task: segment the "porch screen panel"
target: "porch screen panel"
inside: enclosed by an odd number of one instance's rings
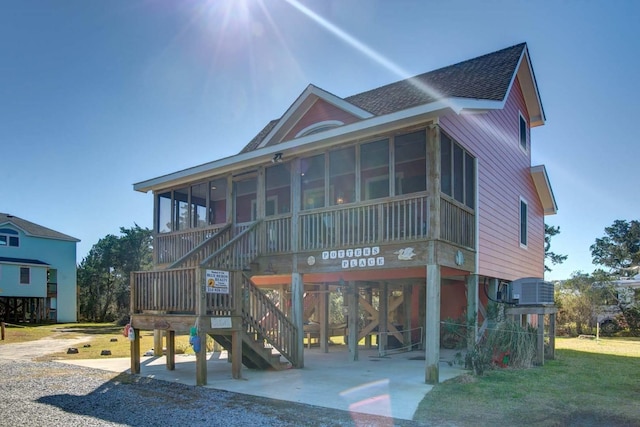
[[[175,230],[184,230],[188,228],[189,224],[189,206],[188,202],[189,196],[189,187],[185,187],[174,191],[174,220],[173,222]]]
[[[300,177],[301,183],[301,206],[303,210],[324,207],[325,203],[325,155],[321,154],[312,157],[301,159],[301,173]]]
[[[244,223],[256,220],[257,218],[257,179],[254,177],[241,181],[235,182],[236,189],[235,193],[236,199],[236,223]]]
[[[266,182],[265,205],[266,216],[290,213],[291,205],[291,180],[290,163],[276,165],[266,169],[265,178]]]
[[[337,205],[355,202],[355,147],[347,147],[347,148],[331,151],[329,154],[329,163],[330,175],[329,179],[330,189],[330,205]]]
[[[441,191],[447,195],[452,196],[452,141],[446,134],[442,133],[441,134]]]
[[[191,213],[191,228],[198,228],[205,227],[207,224],[206,216],[207,210],[207,183],[202,183],[191,186],[191,205],[190,209]]]
[[[368,200],[387,197],[389,196],[389,144],[387,139],[363,144],[360,146],[361,178],[361,196],[362,200]]]
[[[396,195],[407,194],[426,190],[426,139],[425,130],[415,132],[396,136],[394,141],[395,149]]]
[[[226,214],[227,204],[227,181],[224,177],[223,179],[212,180],[209,184],[209,216],[208,220],[209,224],[222,224],[227,222]]]
[[[158,216],[157,220],[156,229],[159,233],[166,233],[172,231],[172,224],[171,217],[172,219],[171,211],[172,213],[171,191],[159,194],[158,197]]]

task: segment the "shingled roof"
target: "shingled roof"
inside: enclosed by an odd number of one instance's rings
[[[10,214],[0,213],[0,227],[8,223],[12,224],[32,236],[69,241],[79,242],[80,240],[48,228],[39,225],[15,216]]]
[[[446,98],[464,98],[499,101],[504,99],[512,81],[524,49],[526,49],[526,43],[521,43],[504,49],[396,82],[374,89],[344,98],[345,101],[371,113],[376,116],[385,115],[420,105],[428,104]],[[272,121],[239,152],[243,153],[255,150],[278,122],[280,119]],[[420,89],[425,87],[430,90]]]

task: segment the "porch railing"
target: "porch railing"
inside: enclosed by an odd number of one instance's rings
[[[159,233],[154,236],[154,257],[156,265],[169,264],[174,263],[187,254],[203,242],[211,237],[226,225],[216,225],[205,228],[192,229],[183,231],[168,233]]]
[[[300,247],[304,250],[316,250],[337,247],[390,242],[413,239],[426,239],[429,220],[428,215],[428,198],[426,194],[361,203],[355,206],[342,207],[338,206],[320,211],[304,212],[300,213]]]
[[[403,196],[364,202],[357,205],[341,206],[299,212],[299,247],[301,251],[398,242],[410,240],[422,240],[428,237],[430,199],[425,192]],[[291,253],[293,231],[291,214],[263,218],[260,223],[245,223],[232,226],[226,225],[207,229],[156,236],[158,264],[170,264],[171,268],[196,265],[204,259],[211,259],[210,265],[218,263],[229,268],[249,268],[246,258],[254,258],[261,254]],[[440,211],[440,239],[471,249],[476,247],[475,211],[446,196],[441,196]],[[221,250],[234,239],[242,239],[233,252],[224,254]],[[217,253],[216,260],[210,257]]]
[[[145,311],[161,311],[167,313],[178,313],[195,314],[196,308],[196,268],[191,267],[168,270],[133,272],[131,276],[131,309],[133,313],[139,313]]]
[[[475,248],[476,231],[475,220],[475,215],[473,211],[467,207],[463,205],[441,196],[440,216],[441,224],[440,239],[463,246],[471,249]]]
[[[172,264],[169,268],[188,267],[193,267],[198,266],[203,259],[205,259],[218,250],[231,239],[233,229],[231,223],[218,230],[199,244],[196,247]]]
[[[227,270],[244,270],[250,268],[250,263],[258,256],[262,241],[262,235],[253,231],[262,223],[262,219],[258,221],[242,226],[241,231],[225,244],[221,246],[218,250],[202,260],[200,264],[201,267],[217,268]]]

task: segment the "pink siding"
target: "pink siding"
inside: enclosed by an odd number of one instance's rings
[[[527,118],[525,103],[519,82],[516,81],[508,98],[504,109],[480,114],[458,115],[451,113],[440,117],[441,128],[478,159],[479,275],[509,280],[528,276],[542,277],[544,272],[544,214],[530,172],[530,148],[526,154],[519,146],[519,111]],[[519,232],[520,196],[528,202],[528,244],[525,249],[520,246]]]
[[[360,119],[345,111],[321,99],[318,99],[293,127],[283,140],[286,141],[295,138],[296,134],[310,125],[321,122],[331,120],[336,120],[348,124],[359,121]]]

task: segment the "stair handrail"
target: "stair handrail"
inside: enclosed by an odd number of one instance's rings
[[[248,227],[239,233],[222,246],[215,252],[210,255],[200,262],[200,267],[207,267],[210,261],[214,259],[218,256],[231,249],[244,237],[248,234],[252,232],[263,220],[259,219],[250,224]]]
[[[219,238],[223,238],[224,234],[229,231],[233,224],[229,223],[224,226],[217,231],[211,236],[204,240],[191,250],[170,265],[167,269],[173,269],[178,268],[190,258],[197,255],[201,249],[207,246],[212,242]]]
[[[250,277],[244,272],[242,274],[243,296],[242,311],[243,322],[250,328],[249,332],[257,334],[280,352],[280,354],[288,360],[296,367],[298,363],[297,357],[298,337],[298,331],[293,323],[276,305],[273,301],[252,282]]]

